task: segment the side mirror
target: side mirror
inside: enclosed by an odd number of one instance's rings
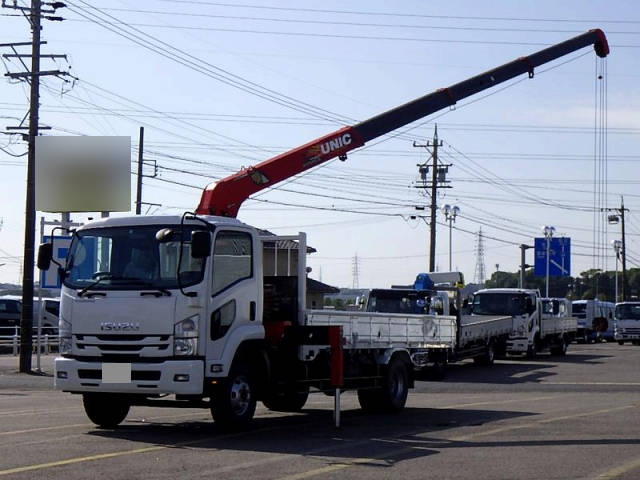
[[[204,230],[197,230],[192,232],[191,239],[191,256],[194,258],[205,258],[209,256],[211,251],[211,237],[209,232]]]
[[[44,243],[39,246],[37,261],[37,267],[41,270],[49,270],[52,259],[53,253],[53,247],[52,243]]]

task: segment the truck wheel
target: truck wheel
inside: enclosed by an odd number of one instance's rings
[[[537,353],[536,343],[535,340],[532,344],[527,347],[526,356],[529,359],[533,359],[536,357]]]
[[[494,364],[495,358],[495,351],[494,347],[493,342],[489,342],[486,347],[484,353],[480,356],[473,358],[475,364],[480,365],[484,365],[489,366]]]
[[[89,419],[100,428],[115,428],[125,419],[130,409],[130,405],[126,398],[120,395],[93,393],[85,393],[83,396],[83,403],[85,411]]]
[[[566,355],[568,346],[566,340],[562,337],[557,344],[553,346],[550,350],[551,355],[561,356],[565,356]]]
[[[619,345],[624,345],[624,341],[620,340],[618,342]]]
[[[358,390],[358,397],[361,408],[366,411],[371,412],[398,412],[404,408],[408,394],[408,388],[409,384],[407,370],[405,364],[402,360],[396,358],[391,361],[386,370],[382,386],[374,389],[364,389]]]
[[[309,391],[308,387],[296,390],[295,388],[290,387],[281,392],[268,392],[262,400],[263,404],[270,410],[284,412],[296,412],[301,410],[306,403],[309,395]]]
[[[239,429],[245,427],[252,419],[254,415],[256,407],[256,396],[255,385],[248,371],[248,369],[242,366],[233,368],[228,378],[219,385],[213,395],[211,407],[212,416],[216,424],[228,429]]]

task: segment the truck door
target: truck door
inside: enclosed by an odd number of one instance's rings
[[[229,366],[238,343],[244,338],[261,338],[263,331],[258,312],[259,293],[258,282],[259,269],[256,263],[257,249],[254,235],[247,231],[232,229],[216,229],[213,245],[212,271],[206,334],[207,354],[207,372],[210,372],[210,361],[225,359],[222,364]]]

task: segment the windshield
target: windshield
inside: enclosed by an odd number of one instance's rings
[[[367,311],[371,312],[409,314],[419,314],[428,313],[430,304],[429,297],[431,292],[425,291],[385,290],[373,290],[370,294],[367,306]]]
[[[196,227],[188,226],[184,228],[181,260],[180,258],[180,227],[176,225],[170,235],[165,234],[162,243],[156,239],[156,235],[164,226],[137,226],[132,227],[97,228],[79,231],[74,236],[67,258],[67,274],[63,283],[69,288],[85,288],[89,286],[93,290],[120,290],[150,288],[178,288],[177,270],[180,260],[180,278],[182,286],[194,285],[202,280],[205,264],[203,260],[191,258],[191,233]]]
[[[526,314],[525,303],[526,295],[521,294],[501,293],[481,293],[475,295],[473,301],[473,314],[482,315],[508,315],[512,316]]]
[[[615,316],[617,319],[634,320],[640,320],[640,304],[620,304],[615,307]]]
[[[573,303],[572,307],[573,315],[579,318],[584,318],[586,317],[586,313],[587,305],[586,303]]]

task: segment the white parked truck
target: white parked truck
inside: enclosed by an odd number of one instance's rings
[[[576,326],[576,319],[570,315],[570,301],[563,299],[541,299],[538,290],[510,288],[481,289],[475,293],[473,298],[472,315],[510,315],[513,319],[513,331],[506,344],[506,354],[524,354],[531,357],[548,347],[552,354],[562,355],[566,354],[568,345],[575,336]],[[556,302],[558,314],[554,314],[554,301]]]
[[[429,314],[451,318],[455,323],[455,336],[452,342],[448,341],[434,342],[434,348],[430,349],[429,361],[439,367],[451,362],[472,357],[477,364],[493,364],[496,354],[506,350],[506,342],[513,330],[513,321],[511,316],[499,315],[489,315],[475,316],[462,314],[458,287],[431,284],[428,290],[418,288],[419,283],[433,274],[421,274],[412,289],[401,288],[381,289],[374,289],[370,291],[367,304],[367,311],[384,313],[409,315],[414,314]],[[448,349],[442,349],[442,345],[448,345]],[[433,277],[438,277],[438,272]]]
[[[597,299],[589,299],[587,300],[579,300],[573,301],[572,306],[573,315],[577,318],[577,328],[576,339],[581,342],[588,343],[604,338],[608,340],[612,340],[614,336],[613,325],[615,305],[613,302],[608,302]]]
[[[630,342],[636,345],[640,344],[640,302],[622,302],[616,304],[615,308],[614,323],[614,338],[621,346],[626,342]]]
[[[592,44],[598,56],[605,57],[610,51],[603,31],[595,29],[414,100],[352,126],[348,126],[245,169],[206,187],[196,211],[179,217],[132,217],[107,219],[87,224],[74,232],[65,265],[61,265],[60,353],[55,363],[55,388],[82,395],[87,416],[103,428],[117,426],[126,416],[131,405],[209,407],[216,422],[232,426],[243,425],[253,417],[257,399],[273,410],[298,410],[304,405],[310,388],[324,391],[339,388],[357,390],[361,406],[367,410],[399,410],[405,405],[408,389],[413,383],[413,367],[425,358],[421,353],[434,337],[453,338],[451,317],[424,316],[397,318],[387,315],[309,311],[305,309],[305,236],[261,239],[257,229],[235,220],[241,204],[251,195],[335,158],[346,160],[347,153],[376,138],[524,73],[533,78],[535,68]],[[299,261],[288,276],[265,276],[263,243],[282,240],[298,242]],[[52,255],[51,243],[40,247],[38,267],[48,269]]]
[[[418,315],[408,317],[369,313],[305,310],[306,258],[306,239],[304,233],[294,237],[260,236],[257,230],[232,218],[202,216],[112,218],[90,223],[75,231],[63,275],[64,279],[60,317],[60,356],[55,363],[55,388],[82,395],[87,416],[99,426],[112,427],[123,421],[131,405],[169,405],[211,408],[215,421],[230,426],[242,425],[252,418],[257,399],[273,410],[294,411],[303,407],[311,387],[324,392],[338,387],[357,390],[361,406],[368,411],[403,409],[409,388],[413,385],[413,369],[426,359],[426,348],[433,345],[433,339],[453,341],[456,323],[449,317]],[[265,276],[264,244],[284,241],[297,244],[297,262],[291,262],[280,276]],[[172,402],[164,398],[173,394]]]

